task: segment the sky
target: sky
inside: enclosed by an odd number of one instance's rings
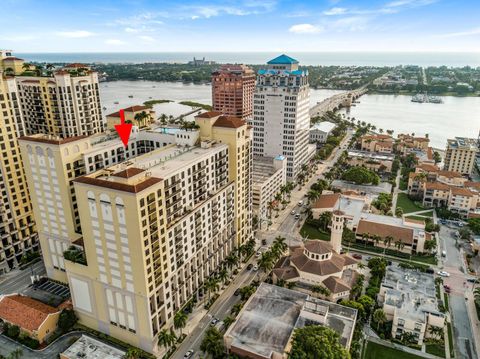
[[[20,52],[135,52],[218,51],[222,52],[239,51],[463,51],[480,51],[480,0],[372,0],[368,1],[328,0],[237,0],[233,1],[157,0],[117,0],[113,1],[93,0],[72,1],[68,0],[1,0],[0,47]]]

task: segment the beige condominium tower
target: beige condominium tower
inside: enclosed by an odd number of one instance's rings
[[[13,56],[10,50],[0,50],[0,133],[1,169],[0,190],[0,215],[2,219],[0,226],[0,274],[17,266],[20,259],[26,252],[38,250],[37,236],[21,158],[16,138],[26,135],[41,133],[68,139],[73,136],[90,135],[103,131],[105,126],[101,116],[97,74],[84,65],[78,64],[68,65],[58,71],[52,67],[40,68],[27,64],[21,59]]]
[[[135,134],[124,152],[119,140],[89,136],[58,140],[39,135],[21,138],[22,153],[28,160],[25,165],[29,184],[35,187],[32,201],[36,218],[39,223],[41,240],[48,242],[44,251],[47,270],[56,256],[64,271],[54,268],[49,272],[61,280],[68,280],[76,313],[82,323],[151,352],[156,350],[157,335],[161,328],[172,326],[174,314],[191,298],[225,258],[240,244],[251,238],[250,147],[250,130],[243,120],[211,112],[197,116],[198,130],[181,130],[174,134],[166,134],[162,131],[144,131]]]
[[[22,256],[28,252],[38,251],[38,240],[26,182],[25,175],[21,160],[17,137],[22,134],[22,125],[18,123],[7,82],[0,67],[0,274],[7,272],[17,266]]]

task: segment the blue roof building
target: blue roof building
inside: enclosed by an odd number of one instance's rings
[[[282,64],[298,64],[299,62],[299,61],[288,56],[284,54],[281,55],[267,62],[267,64],[271,65]]]

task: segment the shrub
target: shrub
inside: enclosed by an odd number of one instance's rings
[[[11,325],[6,332],[6,335],[11,338],[13,339],[17,339],[20,333],[20,328],[16,325]]]

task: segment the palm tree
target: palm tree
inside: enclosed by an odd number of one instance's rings
[[[15,73],[14,69],[10,67],[9,67],[5,69],[5,75],[9,76],[13,76]]]
[[[122,358],[125,359],[138,359],[142,358],[142,353],[140,349],[133,347],[129,347],[127,351]]]
[[[480,304],[480,287],[476,287],[478,288],[475,288],[473,294],[474,292],[474,297],[478,304],[479,302]]]
[[[212,291],[217,291],[219,287],[217,278],[211,277],[209,278],[208,278],[204,285],[208,292],[208,301],[210,301],[210,296]]]
[[[188,317],[187,314],[182,311],[178,311],[175,315],[173,321],[175,330],[176,329],[183,329],[186,325]],[[180,335],[182,335],[183,334],[180,330]]]
[[[28,63],[26,62],[22,65],[22,69],[25,71],[29,71],[30,70],[30,66],[32,66]]]
[[[158,345],[162,346],[168,351],[171,346],[173,346],[176,340],[176,337],[174,332],[170,330],[164,329],[162,330],[161,330],[158,336]]]
[[[386,315],[383,309],[379,308],[375,310],[373,314],[373,319],[377,324],[377,332],[379,329],[380,325],[383,325],[387,320]]]
[[[324,212],[320,215],[319,220],[321,228],[322,229],[325,231],[327,231],[332,219],[332,213],[328,211],[327,211],[325,212]]]
[[[238,265],[239,261],[239,259],[237,255],[234,254],[236,253],[231,252],[225,259],[225,261],[230,270],[234,267]]]
[[[23,353],[22,349],[18,348],[8,354],[8,359],[18,359],[22,357],[23,355]]]
[[[373,235],[372,237],[373,243],[374,241],[375,246],[378,246],[379,241],[380,243],[381,237],[378,235]]]
[[[275,247],[279,248],[280,252],[284,253],[283,252],[288,248],[288,246],[285,242],[286,240],[287,239],[281,236],[277,236],[274,241],[273,243],[273,247]]]
[[[274,259],[273,258],[271,253],[269,252],[263,252],[258,262],[258,264],[259,268],[263,270],[265,273],[269,272],[272,268],[274,263],[273,262]]]
[[[403,243],[402,239],[400,239],[395,242],[395,247],[400,251],[404,248],[405,244]]]
[[[223,321],[223,323],[225,330],[228,329],[229,326],[234,322],[235,322],[235,318],[231,316],[227,316]]]
[[[229,277],[229,275],[228,271],[224,268],[223,268],[219,271],[218,275],[218,279],[225,285],[225,284]]]
[[[307,193],[307,199],[309,204],[314,202],[315,201],[320,197],[320,193],[317,191],[313,190],[309,190]]]
[[[383,253],[385,256],[386,249],[390,247],[391,244],[394,239],[393,237],[389,235],[390,236],[386,236],[383,242],[385,247],[384,248],[384,253]]]

